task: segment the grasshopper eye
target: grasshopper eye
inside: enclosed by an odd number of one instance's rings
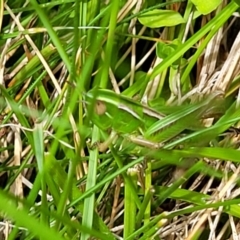
[[[103,102],[99,100],[97,100],[95,106],[95,113],[99,115],[103,115],[106,111],[106,104]]]

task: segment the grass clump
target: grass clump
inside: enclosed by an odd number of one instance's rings
[[[203,1],[111,1],[41,1],[32,0],[1,3],[0,68],[0,142],[0,184],[1,238],[14,239],[208,239],[236,239],[240,217],[238,184],[239,166],[239,122],[240,118],[239,103],[239,33],[235,31],[239,25],[238,15],[239,1],[211,1],[211,5]]]

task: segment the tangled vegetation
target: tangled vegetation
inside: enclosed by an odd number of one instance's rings
[[[239,0],[201,0],[150,1],[138,0],[82,0],[38,0],[1,0],[0,6],[0,185],[1,239],[57,239],[127,239],[162,239],[166,240],[197,239],[235,240],[240,239],[240,192],[238,187],[240,170],[239,133],[240,110],[239,105],[240,65]]]

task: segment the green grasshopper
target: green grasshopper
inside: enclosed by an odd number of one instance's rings
[[[139,103],[127,97],[114,93],[113,91],[100,89],[94,89],[86,94],[86,107],[90,120],[102,130],[104,131],[113,130],[105,142],[99,145],[99,149],[103,151],[119,136],[120,136],[140,146],[154,149],[163,147],[164,143],[179,135],[179,134],[185,130],[201,126],[201,120],[219,110],[218,106],[220,102],[221,96],[219,92],[211,94],[204,99],[196,103],[180,106],[172,113],[168,114],[157,111],[154,109]]]

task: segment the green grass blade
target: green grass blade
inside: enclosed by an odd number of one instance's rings
[[[98,158],[98,150],[97,148],[93,150],[90,150],[89,165],[89,170],[88,168],[89,173],[87,177],[86,190],[87,191],[96,185],[97,166]],[[92,228],[94,212],[95,210],[94,202],[95,200],[95,195],[94,193],[88,197],[84,199],[84,204],[83,215],[82,224],[88,228]],[[92,140],[94,142],[98,142],[99,140],[99,130],[95,125],[93,129]],[[85,233],[84,232],[81,236],[81,240],[85,240],[89,238],[89,235]]]
[[[0,208],[3,213],[16,222],[18,226],[21,226],[26,228],[39,238],[44,239],[52,239],[61,240],[65,239],[57,232],[50,228],[42,222],[40,222],[35,218],[34,217],[29,215],[28,211],[24,208],[20,209],[16,207],[16,199],[14,199],[2,191],[0,191]]]
[[[124,235],[123,233],[124,239],[131,235],[135,230],[136,224],[136,216],[137,206],[135,202],[134,193],[132,190],[131,186],[129,186],[128,182],[125,182],[124,191]],[[138,170],[134,168],[130,168],[127,173],[134,185],[135,190],[137,187],[137,172]]]
[[[188,50],[193,46],[206,34],[215,26],[217,22],[222,24],[220,25],[222,25],[227,21],[228,17],[232,15],[238,8],[238,5],[234,2],[233,1],[225,7],[222,11],[211,20],[202,28],[183,44],[172,54],[164,60],[158,65],[156,66],[150,75],[151,80],[155,77],[177,60]]]
[[[31,3],[33,7],[39,16],[39,17],[43,23],[47,30],[49,35],[51,38],[60,55],[66,66],[69,72],[71,71],[71,64],[67,54],[63,47],[61,42],[55,31],[54,31],[52,26],[47,16],[44,11],[39,5],[36,0],[30,0]]]
[[[34,150],[37,162],[38,168],[41,178],[41,192],[42,190],[41,203],[42,201],[41,208],[44,209],[48,209],[47,202],[47,192],[45,179],[44,174],[44,146],[43,129],[41,124],[36,124],[33,134],[34,146]],[[48,220],[44,213],[42,211],[41,216],[41,222],[47,224],[48,222]]]

